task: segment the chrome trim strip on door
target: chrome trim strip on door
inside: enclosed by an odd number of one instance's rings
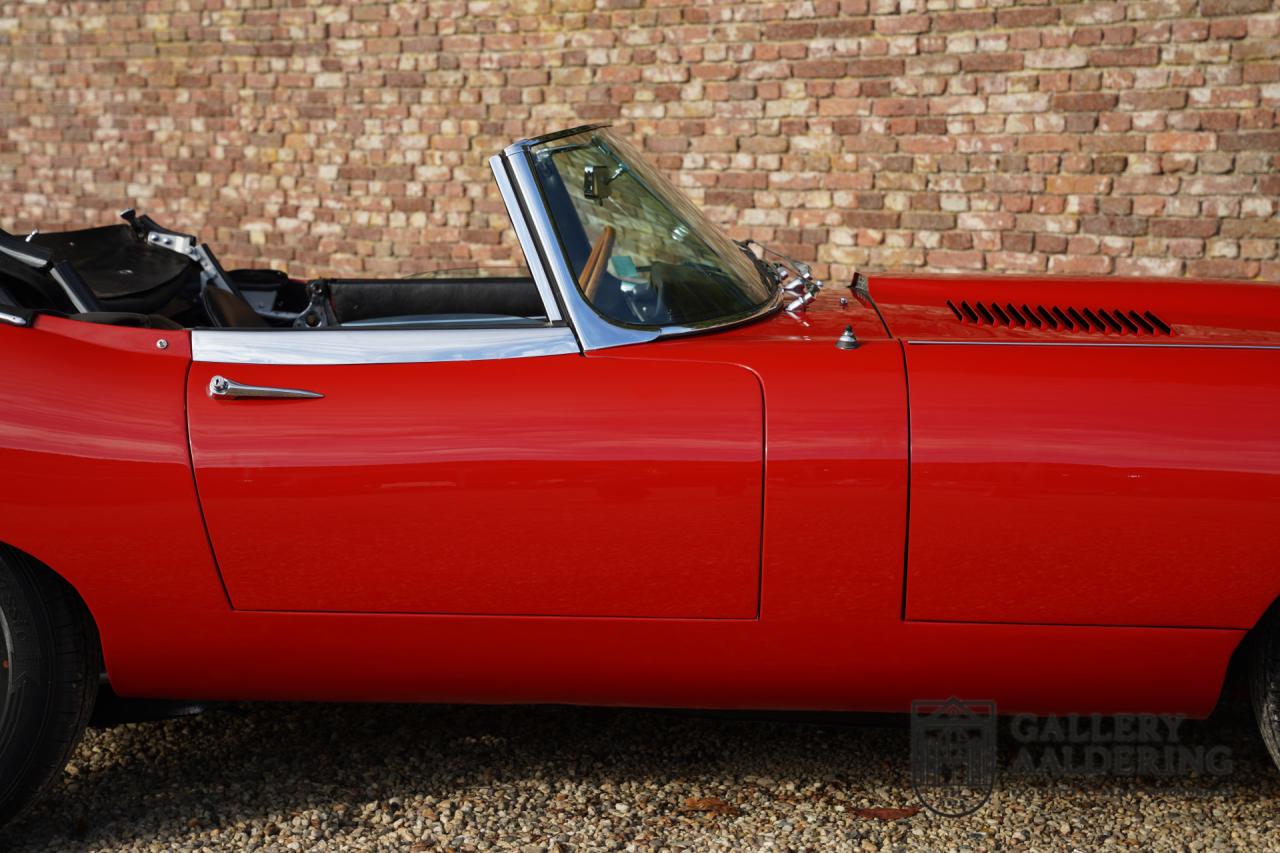
[[[545,315],[549,321],[560,322],[562,318],[553,290],[539,257],[537,245],[529,231],[519,200],[507,174],[502,155],[494,155],[488,161],[527,263],[544,306]]]
[[[417,363],[503,359],[580,353],[580,349],[572,331],[566,327],[545,326],[534,328],[515,328],[395,330],[292,329],[286,330],[193,330],[191,334],[192,358],[198,362],[241,364],[306,365]]]

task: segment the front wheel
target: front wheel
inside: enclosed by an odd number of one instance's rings
[[[13,550],[0,545],[0,827],[18,817],[60,775],[82,735],[96,697],[100,667],[96,633],[86,609],[68,585],[44,567]]]
[[[1275,763],[1280,767],[1280,604],[1272,607],[1261,623],[1250,663],[1250,683],[1253,707],[1264,741]]]

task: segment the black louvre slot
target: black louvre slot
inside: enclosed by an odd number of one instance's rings
[[[1148,310],[1143,316],[1164,334],[1167,335],[1173,334],[1171,328],[1158,317]]]
[[[1112,318],[1106,309],[1101,308],[1094,311],[1085,308],[1086,315],[1104,332],[1109,331],[1117,333],[1123,333],[1124,329]]]
[[[1108,333],[1146,335],[1173,335],[1172,328],[1153,312],[1116,309],[1037,305],[1034,309],[1025,303],[1020,307],[1012,303],[954,301],[947,299],[946,305],[959,321],[1013,328],[1040,329],[1096,334]]]
[[[1142,330],[1149,334],[1155,334],[1155,329],[1148,321],[1135,311],[1129,311],[1127,316]]]
[[[1116,309],[1113,315],[1127,330],[1135,334],[1139,333],[1138,327],[1134,324],[1132,320],[1128,318],[1122,310]]]

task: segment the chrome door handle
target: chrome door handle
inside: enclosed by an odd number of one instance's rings
[[[208,395],[212,398],[272,398],[299,399],[322,398],[324,394],[300,389],[247,385],[226,378],[220,375],[214,375],[208,384]]]

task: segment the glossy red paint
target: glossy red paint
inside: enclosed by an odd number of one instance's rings
[[[551,377],[566,406],[579,394],[604,394],[602,421],[627,435],[627,447],[583,455],[578,424],[593,412],[567,411],[558,422],[526,393],[512,391],[540,427],[539,446],[622,476],[628,490],[574,503],[591,522],[648,509],[687,537],[674,492],[641,502],[641,449],[655,437],[711,440],[724,507],[746,494],[750,436],[763,436],[763,519],[755,508],[758,590],[742,596],[739,562],[707,565],[726,585],[701,587],[695,566],[669,572],[644,519],[622,518],[616,531],[639,531],[650,562],[637,558],[624,573],[557,563],[550,545],[513,540],[516,580],[563,615],[489,615],[248,611],[245,603],[359,609],[399,602],[383,586],[431,607],[413,559],[391,567],[364,559],[364,530],[399,507],[378,496],[380,485],[424,482],[432,467],[470,476],[461,461],[427,463],[423,445],[410,446],[412,474],[377,440],[343,460],[352,440],[384,426],[466,441],[443,427],[427,393],[409,401],[417,421],[389,409],[373,424],[354,403],[383,393],[389,407],[404,406],[404,378],[315,366],[287,383],[328,393],[324,400],[222,411],[201,392],[215,366],[190,363],[186,335],[40,319],[34,330],[0,326],[0,350],[15,379],[0,389],[0,462],[7,474],[0,537],[55,567],[83,594],[98,622],[113,686],[124,695],[222,698],[584,703],[658,706],[905,710],[912,699],[952,696],[995,699],[1006,712],[1209,712],[1250,615],[1265,608],[1275,566],[1246,569],[1241,559],[1270,544],[1253,501],[1271,500],[1274,412],[1249,410],[1250,389],[1275,397],[1269,363],[1215,350],[1142,350],[1108,363],[1091,350],[1078,365],[1066,358],[1083,348],[903,344],[905,336],[936,337],[963,325],[925,310],[949,285],[914,284],[911,296],[873,279],[870,289],[896,338],[889,337],[874,307],[846,289],[829,288],[802,316],[780,314],[740,328],[532,365],[526,383]],[[957,522],[1018,511],[1019,500],[1076,521],[1119,526],[1092,507],[1138,501],[1150,513],[1188,514],[1143,487],[1198,489],[1216,524],[1176,543],[1197,550],[1157,563],[1127,544],[1100,569],[1077,563],[1070,579],[1044,554],[1024,577],[976,533],[964,546],[985,546],[985,568],[968,552],[944,566],[916,562],[943,552]],[[588,371],[668,381],[666,404],[702,393],[720,403],[696,432],[659,417],[627,423],[624,396],[593,385]],[[446,591],[458,609],[510,608],[501,569],[455,562]],[[436,383],[454,390],[482,423],[497,423],[488,402],[510,361]],[[1236,408],[1231,419],[1183,413],[1166,448],[1154,418],[1175,417],[1178,394]],[[204,530],[187,447],[187,405],[210,528],[232,594],[225,595]],[[335,554],[320,564],[324,581],[297,590],[279,581],[302,578],[285,545]],[[1246,309],[1223,307],[1234,319],[1169,320],[1266,338],[1268,321],[1237,322]],[[1254,551],[1215,550],[1232,500]],[[274,491],[258,518],[241,506],[249,476],[263,476]],[[457,513],[477,537],[525,522],[495,513],[481,524]],[[614,602],[646,600],[647,618],[595,615]],[[460,572],[485,572],[497,600],[470,594]],[[762,431],[743,426],[748,386],[763,406]],[[669,474],[698,454],[690,447],[651,460]],[[483,503],[458,485],[445,512]],[[636,573],[654,573],[686,590],[648,589]],[[1122,308],[1142,294],[1114,281],[1109,288]],[[862,346],[840,351],[834,339],[852,325]],[[675,618],[749,610],[758,593],[758,611],[747,618]],[[271,368],[235,368],[234,379],[255,383]],[[315,402],[333,417],[326,427],[303,419]],[[1076,408],[1036,388],[1061,382]],[[1021,467],[992,464],[998,442]],[[1145,522],[1141,542],[1155,541],[1162,522]],[[543,512],[527,491],[517,504],[527,512]],[[479,479],[510,475],[496,461]],[[1063,426],[1063,442],[1046,441],[1048,427]],[[340,557],[354,560],[362,574],[343,573]],[[1016,624],[1033,619],[1110,624]],[[235,525],[261,539],[240,545]],[[1127,433],[1122,414],[1136,418],[1137,436]],[[1005,594],[1014,584],[1037,603]]]
[[[1280,532],[1273,519],[1280,492],[1280,344],[1280,286],[1262,284],[1038,278],[871,276],[868,287],[891,331],[903,341],[909,377],[912,427],[912,501],[905,614],[908,619],[1250,628],[1280,592]],[[1089,317],[1154,314],[1167,328],[1092,323],[1086,331],[1027,321],[1055,309]]]
[[[183,400],[190,357],[189,334],[107,326],[41,316],[33,329],[0,325],[0,351],[9,374],[0,387],[0,468],[4,473],[0,502],[0,539],[44,562],[68,580],[85,599],[99,627],[109,670],[119,663],[124,672],[147,668],[158,653],[201,622],[193,614],[228,614],[229,608],[206,539],[190,467]]]
[[[903,340],[928,340],[1022,342],[1051,341],[1217,345],[1280,345],[1280,285],[1257,283],[1053,276],[924,276],[872,274],[869,278],[869,290],[894,336]],[[1117,322],[1117,329],[1104,322],[1100,334],[1086,334],[1057,331],[1037,324],[973,322],[947,306],[948,300],[957,305],[962,301],[998,306],[1008,315],[1040,314],[1039,308],[1121,312],[1152,312],[1169,325],[1172,335],[1148,334]]]
[[[235,608],[245,610],[756,618],[758,607],[763,449],[762,388],[753,372],[733,365],[557,356],[486,361],[336,366],[194,364],[187,393],[196,478],[217,560]],[[303,388],[325,394],[322,399],[268,400],[212,399],[205,391],[215,373],[249,384]]]
[[[912,416],[912,489],[907,618],[920,619],[1078,624],[1251,627],[1280,592],[1280,527],[1280,350],[1031,345],[1017,347],[907,344]]]

